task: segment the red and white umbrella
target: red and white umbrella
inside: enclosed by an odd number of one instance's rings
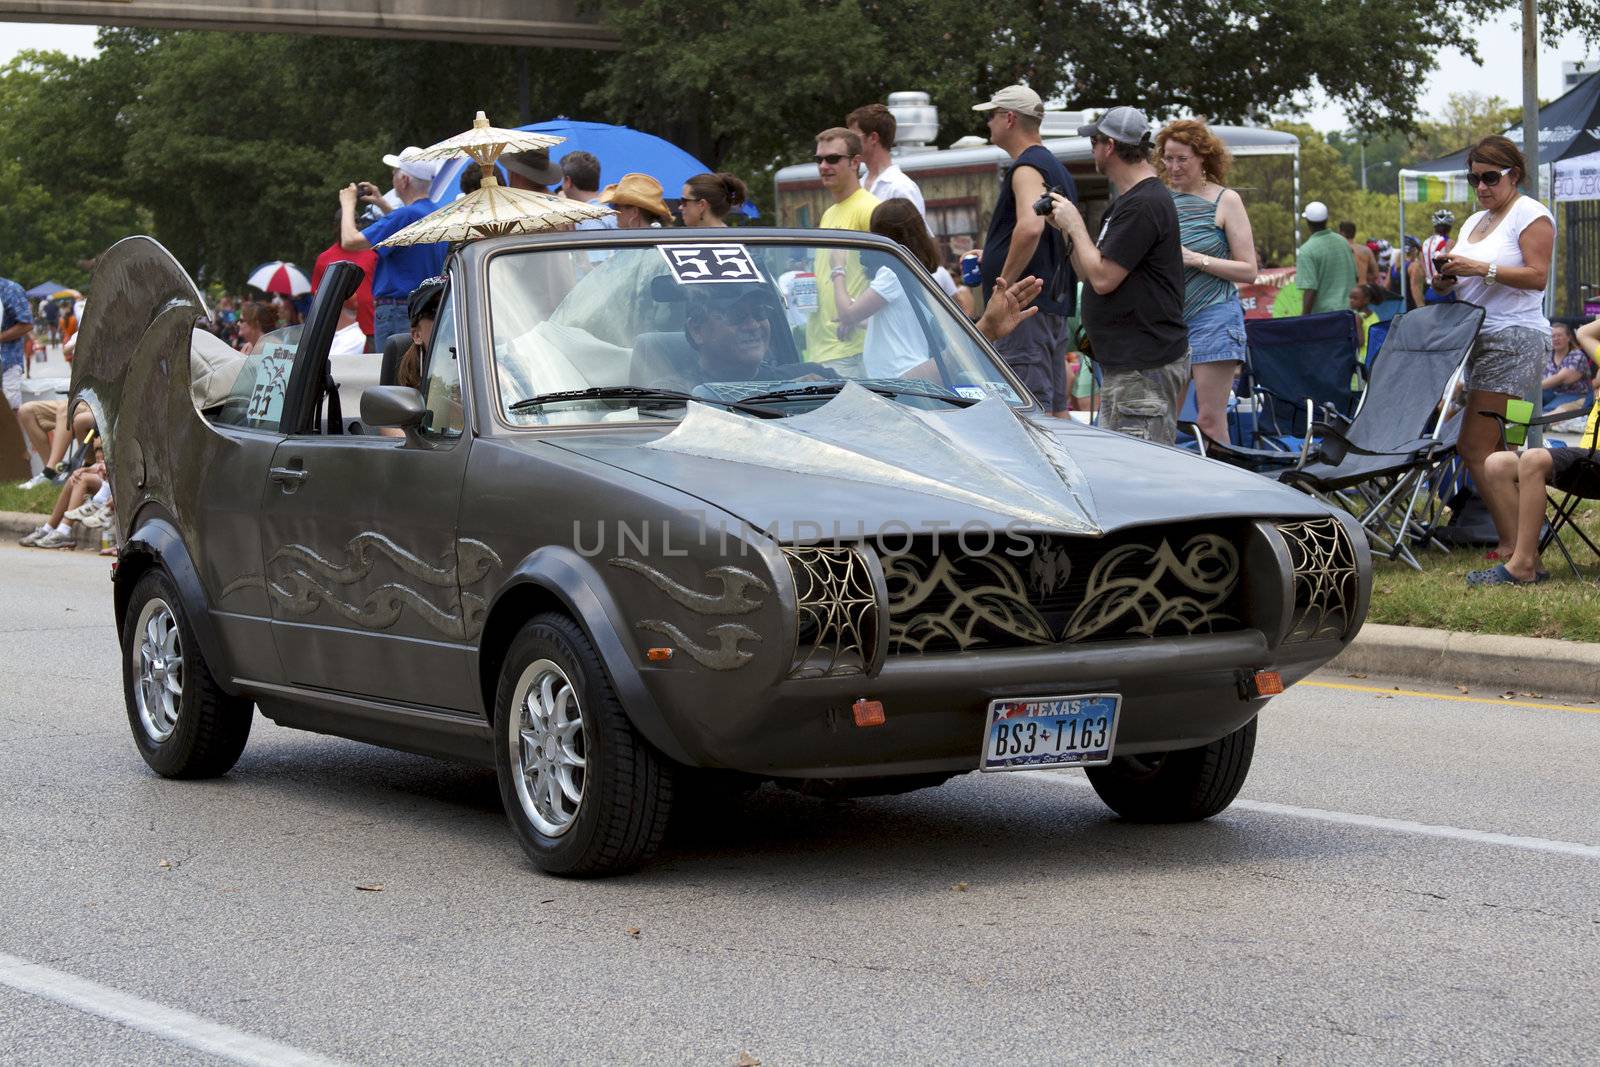
[[[247,281],[248,286],[270,293],[276,293],[288,296],[299,296],[310,292],[312,288],[309,278],[295,265],[285,261],[274,261],[259,266],[252,272]]]

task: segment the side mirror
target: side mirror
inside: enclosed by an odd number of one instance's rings
[[[421,426],[427,413],[424,398],[418,390],[410,387],[377,385],[364,388],[360,398],[360,412],[362,423],[372,427],[392,427],[406,430],[408,437]]]

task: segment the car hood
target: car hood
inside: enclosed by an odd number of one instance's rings
[[[1256,475],[1184,452],[1057,419],[1028,419],[997,398],[948,412],[916,410],[853,384],[811,412],[782,419],[757,419],[694,403],[677,427],[649,438],[612,431],[576,432],[543,441],[688,493],[783,541],[961,529],[965,526],[1094,536],[1120,528],[1169,520],[1241,516],[1316,517],[1328,510],[1311,498]]]

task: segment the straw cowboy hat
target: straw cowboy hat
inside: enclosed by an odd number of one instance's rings
[[[624,175],[619,182],[607,185],[598,198],[600,202],[614,206],[634,206],[665,221],[671,221],[671,213],[663,199],[663,187],[654,177],[641,173],[630,173]]]

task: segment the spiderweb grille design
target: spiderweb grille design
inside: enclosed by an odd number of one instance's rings
[[[853,548],[787,547],[783,549],[795,582],[797,593],[798,639],[789,677],[802,678],[867,674],[877,649],[879,628],[878,601],[871,566],[861,552]]]
[[[1331,517],[1307,522],[1282,524],[1277,528],[1287,541],[1293,572],[1294,610],[1287,640],[1291,642],[1343,637],[1349,628],[1359,600],[1360,577],[1354,548],[1340,521]]]

